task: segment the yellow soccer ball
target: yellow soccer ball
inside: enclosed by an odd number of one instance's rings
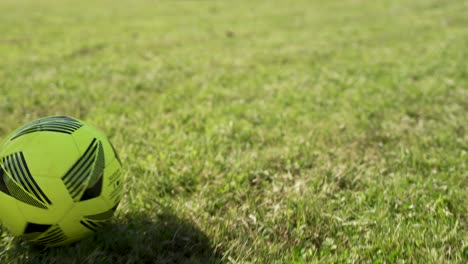
[[[46,246],[66,245],[95,233],[103,223],[113,215],[123,194],[123,175],[122,166],[114,148],[106,136],[90,125],[82,121],[63,116],[40,119],[24,126],[6,138],[0,146],[0,221],[14,236],[21,236],[26,240]]]

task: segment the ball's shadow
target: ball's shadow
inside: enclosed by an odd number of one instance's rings
[[[138,214],[120,215],[101,230],[94,236],[69,246],[57,248],[38,248],[15,238],[14,252],[9,252],[10,257],[16,259],[22,263],[59,263],[218,263],[222,261],[220,253],[211,243],[207,236],[193,223],[187,220],[183,220],[175,215],[168,212],[158,214],[154,217],[150,217],[142,213]]]

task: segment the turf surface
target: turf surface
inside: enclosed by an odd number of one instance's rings
[[[125,195],[114,220],[95,236],[66,248],[38,249],[8,235],[7,230],[1,229],[0,263],[194,263],[219,262],[245,263],[374,262],[466,263],[468,259],[468,86],[468,3],[460,0],[367,1],[363,0],[318,1],[54,1],[1,0],[0,5],[0,138],[19,126],[39,117],[54,115],[74,116],[95,124],[108,134],[118,149],[127,169]]]

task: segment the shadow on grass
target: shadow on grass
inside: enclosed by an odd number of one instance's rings
[[[207,236],[192,223],[181,219],[170,213],[163,213],[151,218],[143,214],[139,214],[120,216],[101,230],[94,236],[69,246],[57,248],[42,249],[18,239],[14,239],[12,248],[7,252],[7,259],[14,260],[18,263],[145,263],[221,263],[221,255],[211,244]]]

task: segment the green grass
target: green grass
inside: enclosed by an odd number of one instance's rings
[[[0,5],[0,137],[4,137],[15,128],[36,118],[58,114],[74,116],[95,124],[108,134],[118,148],[126,169],[126,191],[114,220],[95,236],[69,247],[43,250],[24,243],[1,229],[0,263],[85,263],[218,262],[249,263],[372,262],[466,263],[468,259],[468,3],[460,0],[367,1],[363,0],[317,1],[57,1],[1,0]]]

